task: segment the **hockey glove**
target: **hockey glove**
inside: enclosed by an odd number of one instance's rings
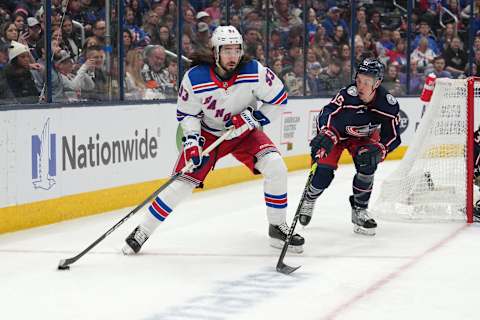
[[[270,123],[270,121],[262,112],[254,109],[250,107],[238,114],[233,116],[226,122],[225,127],[228,128],[234,127],[235,128],[229,138],[230,139],[238,137],[244,134],[244,133],[260,127]]]
[[[311,149],[311,155],[312,161],[316,161],[319,159],[327,157],[333,148],[339,141],[337,134],[331,130],[325,127],[323,127],[320,131],[318,135],[312,139],[310,143]]]
[[[182,138],[183,146],[183,151],[185,163],[192,162],[193,166],[191,172],[192,172],[200,168],[202,164],[208,162],[208,156],[202,157],[202,148],[205,143],[205,138],[197,134],[192,134]]]
[[[356,165],[360,168],[366,169],[371,172],[369,169],[375,170],[378,164],[384,160],[387,154],[386,149],[384,145],[378,142],[372,143],[361,146],[358,148],[355,154],[355,161]]]

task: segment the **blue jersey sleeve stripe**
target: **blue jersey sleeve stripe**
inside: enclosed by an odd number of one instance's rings
[[[283,199],[287,198],[287,193],[279,195],[274,195],[266,193],[264,193],[265,197],[276,199]]]

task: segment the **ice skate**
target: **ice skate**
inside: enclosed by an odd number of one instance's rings
[[[271,246],[277,248],[282,249],[288,234],[289,230],[290,229],[286,223],[283,223],[279,225],[275,225],[269,224],[269,232],[270,242]],[[299,253],[303,253],[303,245],[305,241],[303,237],[298,234],[293,234],[290,242],[288,250],[292,252]]]
[[[353,196],[350,196],[350,201],[352,209],[352,222],[354,226],[353,230],[355,233],[373,236],[376,234],[376,230],[377,224],[374,219],[370,217],[368,212],[366,208],[361,208],[355,205],[354,202]]]
[[[130,255],[137,254],[140,250],[142,246],[148,238],[149,238],[150,234],[147,229],[139,225],[132,232],[125,240],[126,244],[122,249],[123,254],[128,255]]]
[[[315,201],[309,201],[305,199],[302,204],[302,205],[300,209],[299,221],[302,226],[307,226],[309,223],[312,217],[315,204]]]

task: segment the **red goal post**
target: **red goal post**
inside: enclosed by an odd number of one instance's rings
[[[436,80],[434,92],[415,134],[413,140],[409,142],[407,152],[395,170],[378,187],[378,196],[372,208],[374,215],[388,220],[435,221],[462,221],[473,222],[474,188],[474,132],[480,121],[480,117],[475,118],[475,113],[480,107],[480,77],[471,77],[466,79],[456,79],[440,78]]]

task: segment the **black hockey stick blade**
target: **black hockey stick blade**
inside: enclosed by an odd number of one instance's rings
[[[293,267],[286,265],[283,261],[279,261],[276,267],[276,270],[281,273],[287,275],[288,275],[292,273],[301,267],[302,266]]]

